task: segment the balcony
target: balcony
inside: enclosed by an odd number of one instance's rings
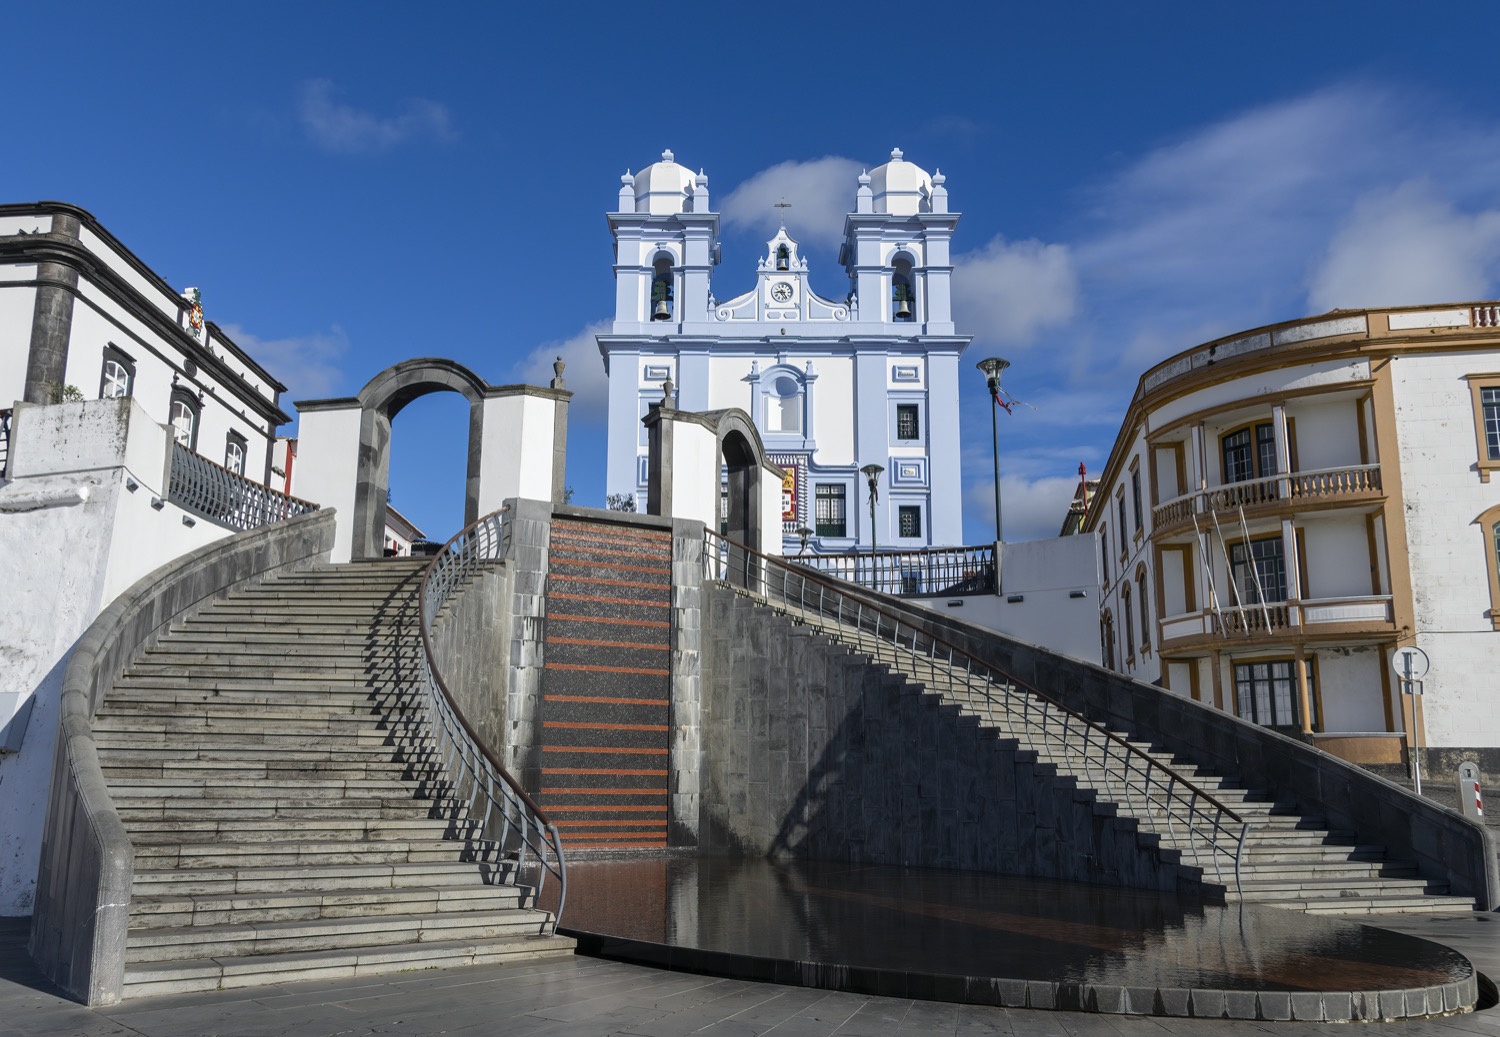
[[[1213,608],[1166,617],[1161,620],[1162,650],[1167,651],[1201,646],[1205,643],[1231,639],[1273,642],[1298,634],[1309,637],[1394,636],[1396,632],[1391,598],[1388,594],[1317,599]]]
[[[1238,513],[1242,508],[1248,517],[1282,508],[1350,504],[1382,499],[1383,495],[1379,464],[1373,464],[1302,471],[1203,488],[1166,501],[1152,509],[1152,532],[1157,536],[1174,533],[1191,524],[1196,516],[1225,512]]]

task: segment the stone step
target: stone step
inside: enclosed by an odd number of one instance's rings
[[[201,844],[218,840],[249,842],[254,839],[268,845],[290,842],[314,842],[377,841],[385,839],[412,841],[439,839],[467,840],[477,836],[480,826],[478,821],[434,818],[337,818],[313,819],[293,827],[277,820],[209,818],[127,821],[133,847],[189,843]]]
[[[548,912],[517,908],[513,909],[380,915],[263,922],[255,924],[171,927],[130,930],[126,940],[126,965],[143,962],[179,960],[187,956],[218,958],[400,945],[431,941],[478,940],[540,935],[551,919]]]
[[[1337,877],[1302,876],[1282,878],[1248,879],[1242,882],[1237,899],[1257,903],[1263,900],[1316,899],[1386,895],[1415,896],[1446,896],[1447,884],[1416,878],[1392,877],[1388,878],[1374,877],[1351,883]]]
[[[101,753],[102,771],[111,784],[139,783],[135,779],[158,779],[176,782],[189,781],[232,783],[272,781],[318,781],[333,778],[357,782],[380,781],[390,782],[441,781],[446,779],[446,770],[435,760],[412,764],[393,762],[388,758],[372,761],[287,761],[278,759],[246,760],[160,760],[153,763],[142,760],[120,761]]]
[[[576,940],[557,936],[526,936],[513,938],[478,940],[437,940],[356,950],[337,950],[259,955],[247,958],[225,957],[153,962],[126,966],[124,997],[209,990],[241,988],[310,980],[331,980],[420,969],[432,969],[572,955]]]
[[[182,797],[117,803],[118,816],[127,823],[151,819],[184,820],[219,818],[227,821],[280,818],[292,823],[356,816],[368,818],[435,817],[442,818],[464,816],[462,808],[450,799],[417,800],[408,796],[387,798],[349,798],[219,799],[207,800]]]
[[[170,894],[132,897],[130,909],[130,930],[256,924],[269,922],[362,917],[383,913],[424,914],[477,910],[484,911],[509,910],[525,906],[529,891],[516,886],[475,884],[463,886],[417,886],[382,889],[258,894]]]
[[[138,745],[133,741],[107,746],[100,740],[101,758],[122,766],[155,762],[189,764],[196,762],[234,764],[242,763],[257,764],[269,762],[263,746],[248,746],[243,748],[214,750],[195,745],[178,744],[152,747]],[[289,766],[315,764],[319,762],[389,764],[398,768],[437,760],[436,752],[430,748],[418,750],[387,746],[362,746],[351,744],[337,744],[314,748],[279,747],[274,761]]]
[[[1302,911],[1309,914],[1349,915],[1438,914],[1472,915],[1479,908],[1473,898],[1448,895],[1436,896],[1413,896],[1391,895],[1387,896],[1347,896],[1332,900],[1318,900],[1258,901],[1257,906],[1263,905]]]
[[[514,866],[508,861],[471,862],[451,860],[416,863],[394,862],[308,866],[177,867],[169,868],[138,866],[134,873],[132,892],[134,896],[234,894],[269,894],[312,891],[331,893],[353,890],[373,890],[419,886],[461,886],[493,883],[509,876]]]
[[[138,866],[150,869],[171,867],[194,868],[311,867],[326,865],[472,861],[498,862],[504,856],[496,844],[480,840],[415,839],[411,840],[384,839],[378,842],[352,844],[347,841],[224,842],[166,843],[135,846],[133,855]]]

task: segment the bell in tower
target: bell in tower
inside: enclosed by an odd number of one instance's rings
[[[664,257],[657,260],[654,266],[654,275],[651,287],[651,311],[650,320],[655,321],[667,321],[672,319],[672,311],[673,289],[671,275],[670,261]]]

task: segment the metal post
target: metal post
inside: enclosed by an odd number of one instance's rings
[[[997,545],[1003,541],[1002,510],[998,463],[998,394],[1001,374],[1009,365],[1008,361],[998,358],[988,358],[979,362],[977,366],[986,376],[988,389],[992,406],[992,432],[993,470],[995,493],[995,538]]]
[[[876,521],[876,504],[878,489],[878,477],[884,470],[882,465],[872,463],[863,466],[860,470],[867,478],[870,515],[870,522],[872,589],[879,591]]]

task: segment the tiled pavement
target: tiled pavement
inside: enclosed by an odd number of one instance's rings
[[[24,953],[25,925],[0,919],[0,1037],[143,1035],[147,1037],[312,1037],[316,1035],[441,1034],[507,1037],[683,1037],[700,1034],[709,1037],[916,1037],[920,1035],[1047,1037],[1133,1037],[1350,1034],[1374,1032],[1429,1037],[1500,1036],[1500,1009],[1445,1019],[1386,1024],[1332,1024],[1264,1023],[1109,1016],[996,1009],[863,996],[674,973],[583,958],[377,976],[135,1000],[94,1012],[61,998],[40,979]],[[1500,914],[1467,917],[1396,919],[1386,925],[1446,943],[1466,953],[1487,976],[1500,975]]]

